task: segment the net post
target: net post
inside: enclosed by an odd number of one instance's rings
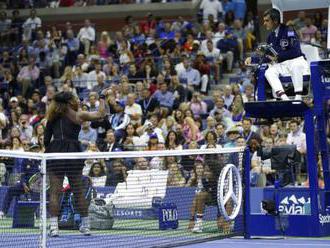
[[[46,248],[47,246],[47,211],[46,207],[47,207],[46,203],[47,199],[46,196],[47,190],[46,183],[47,185],[46,176],[47,178],[46,171],[46,159],[44,156],[41,161],[41,167],[42,183],[42,187],[40,195],[40,220],[41,234],[39,246],[41,248]]]
[[[244,237],[245,239],[249,239],[251,238],[250,231],[249,227],[250,227],[250,179],[251,160],[250,159],[250,151],[249,147],[246,147],[244,151],[244,162],[243,160],[244,166],[244,180],[245,188],[244,186],[245,191],[244,208]]]

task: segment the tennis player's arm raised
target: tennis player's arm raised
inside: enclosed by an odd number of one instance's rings
[[[78,111],[77,114],[77,118],[81,121],[94,121],[99,120],[105,117],[106,113],[105,108],[105,101],[102,95],[101,96],[99,100],[99,104],[98,111],[91,112],[85,111]]]

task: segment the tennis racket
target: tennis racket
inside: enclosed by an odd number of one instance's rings
[[[36,173],[32,176],[30,178],[28,182],[28,185],[31,191],[31,192],[38,193],[42,190],[42,175],[39,171],[38,173]],[[46,177],[46,188],[48,191],[49,187],[49,179],[50,178]]]

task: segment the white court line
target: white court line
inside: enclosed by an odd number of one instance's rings
[[[243,244],[244,242],[247,246],[256,245],[264,245],[262,246],[269,245],[276,245],[280,247],[281,246],[289,246],[287,247],[294,246],[298,246],[317,247],[330,247],[330,244],[324,244],[310,243],[312,244],[304,243],[298,243],[272,242],[263,242],[239,241],[224,241],[218,240],[220,241],[212,241],[212,243],[221,244]]]

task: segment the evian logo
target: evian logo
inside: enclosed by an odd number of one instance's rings
[[[294,195],[290,195],[292,196],[287,196],[283,199],[281,201],[279,207],[279,212],[283,214],[290,215],[303,215],[310,214],[310,198],[307,198],[307,199],[304,197],[298,198]]]
[[[319,221],[322,226],[325,224],[329,224],[330,222],[330,215],[326,214],[328,215],[325,215],[319,214]]]

